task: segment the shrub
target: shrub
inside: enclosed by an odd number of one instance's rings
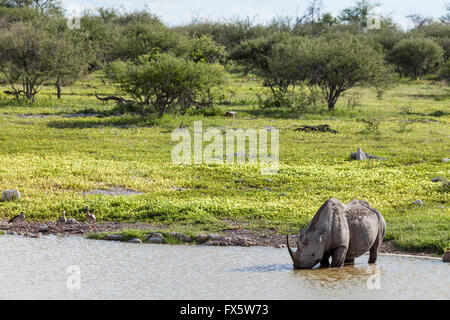
[[[224,83],[225,79],[223,67],[217,64],[195,63],[192,61],[177,57],[172,54],[166,53],[158,53],[140,56],[137,61],[132,61],[124,62],[120,61],[112,63],[108,71],[108,75],[111,80],[118,85],[121,92],[129,95],[142,107],[141,111],[144,112],[144,108],[152,107],[149,111],[157,112],[159,117],[170,111],[176,111],[185,112],[189,107],[201,105],[203,103],[206,95],[212,96],[214,89]]]
[[[415,80],[419,77],[421,77],[426,74],[436,71],[442,62],[443,54],[443,50],[437,43],[430,39],[422,38],[414,38],[412,39],[405,39],[399,42],[393,49],[389,55],[388,60],[396,65],[398,71],[403,74],[409,76]]]

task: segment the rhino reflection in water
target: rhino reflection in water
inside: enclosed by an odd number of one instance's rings
[[[332,258],[331,267],[336,268],[342,267],[345,262],[353,262],[358,257],[369,251],[370,251],[369,263],[375,263],[377,258],[377,252],[382,243],[385,233],[386,225],[381,213],[371,207],[367,202],[355,200],[345,205],[340,201],[336,199],[329,199],[322,206],[315,215],[305,231],[301,231],[297,241],[297,251],[293,251],[289,245],[289,236],[287,236],[287,241],[288,249],[294,264],[294,269],[305,269],[312,268],[319,263],[324,267],[330,267],[329,259]]]

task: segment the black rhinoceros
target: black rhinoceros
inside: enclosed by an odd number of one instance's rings
[[[381,213],[371,207],[367,202],[355,200],[345,205],[340,201],[336,199],[328,199],[321,207],[315,215],[305,231],[301,231],[297,243],[298,251],[293,251],[289,245],[289,236],[287,236],[287,241],[288,249],[296,269],[303,269],[312,268],[320,263],[322,267],[330,267],[329,257],[332,257],[331,267],[334,268],[342,267],[345,262],[353,262],[358,257],[369,251],[370,251],[369,263],[376,263],[378,250],[382,243],[385,233],[386,225]]]

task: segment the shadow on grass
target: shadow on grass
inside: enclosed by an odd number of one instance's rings
[[[72,129],[95,128],[110,127],[123,128],[125,129],[131,127],[153,127],[159,123],[159,119],[154,116],[146,116],[126,115],[121,116],[115,116],[105,117],[101,116],[86,118],[80,118],[76,119],[72,118],[69,120],[57,120],[48,122],[47,126],[51,128],[62,129]]]

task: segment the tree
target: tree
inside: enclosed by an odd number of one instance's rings
[[[74,83],[81,75],[87,71],[88,65],[86,58],[87,51],[82,47],[82,43],[72,37],[72,32],[66,32],[57,35],[58,39],[55,43],[55,56],[53,72],[55,79],[55,86],[57,90],[57,98],[61,99],[62,87]]]
[[[159,117],[170,111],[179,111],[183,112],[192,106],[196,105],[201,100],[202,96],[207,90],[221,85],[225,81],[223,67],[217,64],[198,63],[175,56],[169,53],[153,53],[141,56],[135,61],[129,61],[127,62],[119,61],[112,63],[108,71],[108,75],[111,80],[118,85],[120,92],[128,95],[141,106],[141,109],[144,114],[146,107],[154,107],[149,111],[156,111]]]
[[[297,46],[300,42],[298,37],[293,37],[286,34],[276,34],[270,37],[262,37],[257,39],[245,41],[231,52],[229,58],[242,64],[259,76],[263,78],[264,86],[269,87],[274,96],[287,93],[297,80],[295,74],[294,64],[296,63],[295,59],[298,58],[297,51]]]
[[[18,22],[11,25],[0,34],[0,72],[6,79],[12,90],[12,93],[18,98],[22,96],[32,102],[39,89],[40,85],[54,76],[54,63],[56,55],[55,48],[55,41],[47,31],[39,26],[37,22]]]
[[[390,53],[388,58],[390,62],[396,65],[398,71],[405,75],[409,75],[412,79],[416,79],[428,73],[436,71],[439,67],[443,58],[443,49],[434,40],[423,38],[412,38],[410,39],[404,39],[397,44]]]
[[[344,9],[339,17],[340,20],[352,24],[359,26],[361,28],[367,27],[367,23],[369,16],[370,18],[371,13],[375,8],[381,6],[378,4],[372,4],[370,0],[358,0],[354,7]]]
[[[354,37],[340,37],[342,38],[328,39],[320,38],[314,40],[312,46],[304,47],[304,51],[298,54],[304,57],[297,66],[301,76],[299,80],[307,79],[311,85],[316,85],[321,89],[327,102],[329,110],[333,110],[340,96],[346,91],[357,86],[370,85],[376,87],[382,87],[389,81],[391,73],[389,67],[385,65],[382,54],[381,54],[359,39]]]
[[[0,0],[0,7],[15,8],[26,8],[24,7],[30,8],[37,9],[41,11],[50,12],[61,12],[62,10],[61,6],[60,1],[56,0]]]

